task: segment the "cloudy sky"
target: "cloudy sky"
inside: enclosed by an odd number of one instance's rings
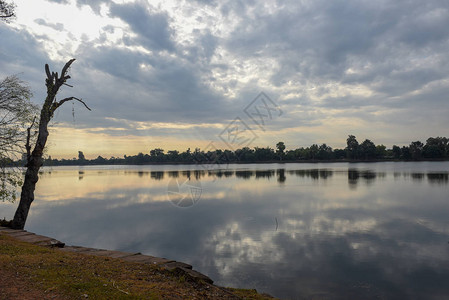
[[[160,147],[166,150],[205,147],[237,148],[236,140],[252,146],[274,146],[279,141],[284,141],[288,149],[319,143],[327,143],[333,147],[343,147],[348,134],[355,134],[360,142],[367,138],[391,148],[392,144],[404,145],[416,140],[424,141],[430,136],[449,136],[449,3],[445,0],[354,1],[350,0],[235,1],[179,0],[159,1],[15,0],[17,18],[8,24],[0,23],[0,79],[15,73],[29,83],[34,93],[33,102],[42,103],[45,96],[45,63],[58,72],[69,58],[77,58],[70,71],[72,88],[64,87],[60,97],[75,96],[82,98],[93,110],[87,112],[80,103],[63,105],[56,114],[49,142],[49,154],[55,157],[74,158],[81,149],[88,158],[130,155]],[[230,136],[237,131],[250,138],[238,140]],[[256,98],[263,91],[267,97]]]

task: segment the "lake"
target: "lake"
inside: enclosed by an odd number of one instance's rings
[[[449,296],[449,162],[384,162],[380,163],[254,164],[224,165],[214,169],[191,165],[58,167],[44,168],[37,186],[36,199],[31,208],[26,230],[53,237],[70,245],[74,245],[137,252],[182,261],[193,265],[195,269],[211,277],[217,285],[256,289],[280,298],[291,299],[311,298],[316,299],[391,299],[439,299]],[[0,203],[0,217],[12,218],[16,204]]]

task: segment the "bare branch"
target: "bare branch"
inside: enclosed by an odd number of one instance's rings
[[[57,93],[59,88],[69,79],[72,78],[68,75],[66,75],[68,70],[71,65],[75,60],[76,59],[71,59],[66,63],[61,72],[61,74],[59,77],[57,71],[55,74],[55,85],[54,90],[55,88],[55,93]]]
[[[30,142],[31,134],[31,130],[35,122],[36,118],[35,116],[34,118],[31,125],[27,129],[27,135],[25,149],[26,147],[27,159],[27,164],[28,164],[31,158],[31,149]]]
[[[71,64],[76,60],[74,59],[72,59],[68,61],[65,65],[62,70],[61,77],[62,78],[64,78],[66,75],[66,73]]]
[[[45,70],[48,80],[50,80],[51,82],[52,78],[49,68],[49,65],[47,64],[45,64]]]
[[[39,178],[39,170],[43,163],[42,157],[49,134],[48,129],[48,125],[52,118],[55,110],[67,101],[75,100],[82,103],[88,110],[91,110],[83,100],[75,97],[71,97],[65,98],[59,101],[56,101],[56,96],[60,87],[64,84],[66,80],[70,78],[67,74],[68,69],[75,59],[72,59],[66,63],[61,73],[61,77],[58,77],[58,73],[53,73],[50,75],[50,70],[48,66],[45,67],[47,78],[46,82],[47,90],[47,96],[42,107],[39,122],[39,129],[36,142],[27,164],[27,168],[21,194],[20,202],[15,214],[11,227],[17,229],[23,229],[26,221],[31,204],[34,200],[34,193],[37,182]],[[29,130],[29,137],[31,134],[31,127]],[[27,146],[29,148],[29,141]]]
[[[55,103],[55,107],[54,109],[58,108],[60,106],[64,103],[68,101],[75,100],[82,103],[90,112],[91,110],[83,100],[75,97],[69,97],[64,99],[63,99],[58,102]]]

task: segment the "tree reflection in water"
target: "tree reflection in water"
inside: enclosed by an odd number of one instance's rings
[[[82,175],[77,168],[53,168],[51,174],[45,172],[41,177],[35,203],[26,229],[56,238],[69,244],[137,252],[173,259],[190,263],[222,285],[257,289],[281,298],[402,299],[414,298],[421,299],[443,298],[449,294],[449,288],[446,284],[449,272],[447,212],[449,208],[447,197],[449,162],[432,163],[314,164],[232,165],[222,169],[205,170],[198,166],[144,166],[113,169],[99,169],[84,167]],[[179,208],[171,204],[167,196],[167,182],[175,179],[180,182],[200,180],[202,189],[201,199],[191,207]],[[0,213],[11,212],[11,204],[0,203]]]

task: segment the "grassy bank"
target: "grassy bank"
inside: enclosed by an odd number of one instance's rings
[[[156,266],[129,262],[118,259],[109,258],[66,252],[42,247],[19,241],[9,236],[0,234],[0,292],[2,298],[20,297],[22,299],[44,298],[69,299],[81,299],[85,298],[96,299],[239,299],[268,299],[269,296],[259,294],[254,290],[233,289],[223,288],[200,281],[194,281],[174,271],[169,271]]]

